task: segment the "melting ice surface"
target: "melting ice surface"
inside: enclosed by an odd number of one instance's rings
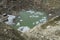
[[[19,12],[19,16],[16,18],[17,22],[14,27],[17,27],[15,28],[21,31],[21,29],[25,30],[26,29],[32,28],[36,25],[47,21],[47,17],[45,12],[35,11],[32,10],[24,11],[23,10]],[[26,26],[27,26],[27,27],[26,28]]]
[[[8,15],[8,21],[6,22],[5,23],[9,25],[13,25],[14,24],[13,19],[15,19],[16,16],[12,15]]]

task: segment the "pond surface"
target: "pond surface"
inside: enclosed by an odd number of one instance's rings
[[[19,15],[16,19],[16,25],[15,23],[14,28],[24,27],[28,26],[26,27],[32,28],[36,25],[40,23],[46,22],[47,20],[47,18],[46,13],[43,12],[30,10],[28,11],[22,10],[24,11],[20,11],[19,14]]]

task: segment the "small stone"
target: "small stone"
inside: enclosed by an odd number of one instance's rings
[[[52,26],[47,26],[47,28],[50,28]]]
[[[10,38],[9,40],[11,40]]]
[[[40,36],[43,38],[45,36]]]
[[[4,29],[4,31],[7,31],[7,29]]]
[[[49,14],[49,16],[52,16],[52,14]]]

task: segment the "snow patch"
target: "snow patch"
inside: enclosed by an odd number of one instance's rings
[[[20,21],[22,22],[24,20],[21,19]]]
[[[8,21],[5,22],[6,24],[11,25],[16,24],[12,21],[17,17],[13,15],[8,15]]]
[[[22,26],[17,29],[17,30],[22,32],[26,32],[30,30],[31,29],[27,26]]]
[[[36,12],[35,11],[29,10],[30,11],[25,11],[30,13],[32,14]]]

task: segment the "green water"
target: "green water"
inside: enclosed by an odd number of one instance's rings
[[[36,25],[43,22],[46,21],[46,14],[44,12],[39,12],[39,11],[32,11],[32,13],[31,12],[27,12],[27,11],[21,11],[19,12],[19,16],[16,18],[16,24],[14,25],[14,28],[16,28],[16,29],[22,26],[28,26],[28,27],[33,28]],[[40,20],[43,20],[43,21],[40,21]],[[43,19],[44,19],[44,20]]]

